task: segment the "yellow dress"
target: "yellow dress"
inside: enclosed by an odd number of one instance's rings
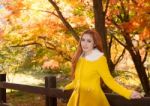
[[[71,89],[75,89],[74,90],[68,102],[67,106],[110,106],[108,101],[100,85],[100,78],[102,79],[107,86],[115,92],[124,97],[128,99],[130,99],[131,93],[132,91],[125,88],[117,83],[113,78],[110,73],[107,65],[107,61],[105,56],[104,55],[100,57],[97,60],[91,61],[88,60],[83,57],[80,57],[77,63],[76,68],[75,75],[75,79],[69,84],[65,86],[66,91],[67,90]]]

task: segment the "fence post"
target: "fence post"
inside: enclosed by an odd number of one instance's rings
[[[45,88],[56,88],[56,77],[54,76],[49,76],[45,77]],[[46,96],[46,106],[57,106],[57,98],[51,97]]]
[[[6,103],[6,89],[4,88],[0,88],[0,103]],[[6,74],[0,74],[0,82],[6,81]]]

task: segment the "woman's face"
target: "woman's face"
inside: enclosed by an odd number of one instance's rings
[[[81,39],[81,45],[83,52],[88,53],[89,53],[93,50],[94,46],[94,41],[91,35],[89,34],[84,34]]]

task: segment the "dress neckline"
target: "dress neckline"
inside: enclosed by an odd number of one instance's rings
[[[96,48],[94,48],[91,53],[85,56],[83,56],[83,52],[80,57],[81,58],[82,58],[86,60],[87,61],[93,62],[99,60],[100,57],[104,55],[105,54]]]
[[[103,56],[104,58],[104,55],[101,55],[98,59],[94,60],[89,60],[84,57],[81,56],[80,59],[85,60],[87,62],[91,62],[91,63],[99,61]]]

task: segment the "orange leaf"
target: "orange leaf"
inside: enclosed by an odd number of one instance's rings
[[[146,27],[145,27],[143,31],[140,35],[140,40],[150,39],[150,28]]]
[[[117,4],[118,0],[110,0],[110,4]]]

